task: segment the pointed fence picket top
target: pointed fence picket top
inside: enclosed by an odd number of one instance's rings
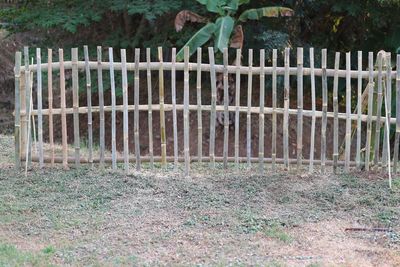
[[[134,163],[138,172],[144,162],[149,162],[152,169],[157,162],[166,169],[171,161],[178,172],[180,162],[184,162],[184,174],[191,175],[190,168],[194,161],[219,169],[217,162],[223,162],[223,168],[229,168],[232,161],[237,171],[243,163],[250,169],[255,164],[261,173],[280,170],[279,164],[283,164],[287,171],[296,164],[299,172],[314,172],[320,165],[323,171],[348,172],[355,168],[375,169],[397,173],[400,133],[400,109],[389,104],[394,98],[399,104],[400,78],[400,55],[396,56],[396,66],[392,66],[390,53],[381,52],[376,55],[376,63],[372,52],[368,53],[368,64],[364,65],[362,51],[355,54],[345,53],[345,68],[341,69],[341,53],[330,53],[325,49],[319,50],[298,48],[296,53],[291,53],[291,49],[266,51],[261,50],[258,58],[254,58],[253,50],[245,51],[237,50],[234,59],[226,48],[221,56],[216,56],[213,48],[208,48],[208,61],[203,56],[204,49],[197,49],[197,60],[191,61],[187,47],[183,62],[177,61],[175,47],[171,53],[160,47],[153,58],[149,47],[144,54],[135,48],[133,60],[128,59],[126,51],[85,47],[72,49],[71,58],[66,58],[61,48],[56,55],[48,48],[46,61],[40,49],[36,49],[36,60],[30,64],[28,47],[15,55],[15,160],[17,168],[30,166],[31,160],[41,167],[61,162],[66,169],[86,163],[99,163],[102,167],[111,162],[113,169],[120,169],[118,162],[123,162],[125,173],[129,173],[129,165]],[[53,95],[60,95],[60,106],[55,106]],[[223,126],[217,124],[216,118],[223,114]],[[318,105],[316,99],[317,92],[321,92],[322,102]],[[321,64],[313,59],[316,53],[321,56]],[[86,103],[80,100],[83,91],[86,96]],[[95,89],[92,74],[98,79]],[[345,101],[339,101],[339,93],[345,97]],[[60,115],[61,123],[53,123]],[[339,87],[341,80],[345,84],[344,88]],[[315,153],[318,144],[321,152]],[[42,81],[42,77],[47,77],[47,83]],[[164,79],[172,79],[168,85]],[[283,91],[283,98],[277,97]],[[42,141],[49,140],[49,146]],[[56,143],[62,144],[58,150]],[[111,106],[108,97],[111,93]]]

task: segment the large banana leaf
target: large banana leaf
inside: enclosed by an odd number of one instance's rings
[[[215,36],[215,42],[214,46],[216,51],[217,49],[222,52],[224,48],[228,47],[228,45],[233,28],[234,24],[234,22],[233,18],[229,16],[225,16],[217,19],[215,25],[216,25]]]
[[[217,26],[213,23],[208,23],[193,35],[188,41],[188,42],[184,45],[189,47],[189,52],[191,56],[196,50],[199,47],[206,43],[212,36],[215,31],[216,27]],[[178,61],[182,61],[183,60],[184,52],[184,46],[178,53],[176,57],[177,62]]]
[[[293,16],[294,12],[292,9],[284,7],[261,7],[263,8],[251,9],[247,10],[242,13],[239,18],[239,21],[243,21],[244,22],[248,20],[258,20],[263,17],[270,17],[289,16]]]
[[[197,0],[200,4],[205,5],[208,11],[215,13],[220,13],[220,7],[226,3],[226,1],[224,0]]]

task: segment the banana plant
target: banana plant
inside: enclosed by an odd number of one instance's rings
[[[184,46],[188,46],[190,54],[191,55],[200,47],[209,41],[213,39],[215,52],[219,51],[223,53],[223,49],[228,47],[228,45],[233,48],[242,48],[244,36],[241,23],[251,20],[258,20],[264,17],[285,17],[292,16],[294,13],[292,9],[278,6],[255,8],[246,10],[239,15],[236,14],[241,5],[248,4],[251,0],[198,0],[196,1],[205,6],[210,13],[218,14],[215,21],[211,21],[207,18],[188,10],[183,10],[178,13],[175,18],[175,28],[177,32],[181,31],[187,22],[201,23],[205,24],[202,28],[195,33],[187,42]],[[177,61],[183,61],[183,48],[177,53]]]

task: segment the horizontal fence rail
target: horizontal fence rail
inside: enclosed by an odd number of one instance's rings
[[[341,165],[347,173],[350,167],[387,170],[391,180],[391,171],[397,172],[400,131],[400,55],[396,56],[393,65],[391,53],[381,51],[375,56],[370,52],[366,58],[360,50],[353,65],[350,51],[342,57],[340,53],[335,53],[333,65],[326,49],[321,50],[317,61],[312,47],[306,58],[302,47],[294,53],[288,48],[280,54],[274,49],[268,58],[262,49],[258,58],[254,58],[252,49],[247,52],[248,63],[243,60],[243,51],[237,49],[235,63],[230,65],[228,49],[224,50],[221,64],[215,64],[214,48],[207,49],[209,61],[205,63],[202,48],[197,49],[197,62],[190,62],[189,49],[185,47],[184,62],[176,62],[176,49],[172,49],[171,60],[166,61],[160,46],[152,58],[150,49],[133,51],[134,62],[127,62],[127,50],[115,51],[111,48],[107,50],[97,47],[96,59],[90,57],[89,49],[86,45],[81,54],[78,48],[71,49],[71,60],[64,60],[63,48],[55,53],[49,48],[46,55],[37,47],[35,59],[30,63],[29,48],[15,54],[15,161],[18,169],[24,160],[26,170],[32,161],[38,161],[41,169],[47,163],[62,163],[65,169],[72,163],[77,167],[82,163],[98,163],[102,166],[110,161],[113,169],[118,169],[117,162],[123,163],[125,172],[129,171],[129,163],[134,163],[139,172],[142,162],[150,162],[151,167],[158,161],[163,166],[173,161],[175,168],[180,161],[184,162],[185,175],[190,175],[190,162],[210,162],[213,167],[217,161],[224,162],[223,167],[227,169],[232,162],[237,168],[240,163],[257,164],[261,174],[270,162],[274,171],[277,164],[283,164],[286,169],[293,168],[303,171],[302,166],[307,165],[310,172],[314,171],[316,165],[321,165],[321,172],[326,172],[325,166],[332,166],[335,173]],[[122,120],[122,139],[117,140],[117,129]],[[62,147],[57,150],[54,137],[60,135]],[[106,140],[107,127],[111,128],[111,140]],[[146,126],[142,125],[141,117],[146,117]],[[192,124],[196,125],[194,137],[191,130]],[[223,135],[216,134],[220,125]],[[317,104],[317,95],[321,97],[322,102]],[[160,150],[160,155],[155,155],[155,148]],[[121,90],[121,94],[116,97],[116,90]],[[44,133],[49,142],[44,144]],[[278,99],[279,92],[283,92],[283,97]],[[55,96],[59,96],[59,102],[55,103]],[[282,158],[277,153],[279,145]],[[304,118],[310,118],[310,126]],[[166,149],[172,141],[172,149]],[[110,96],[111,103],[104,101]],[[81,120],[85,114],[86,124]],[[264,149],[271,144],[270,151]],[[119,112],[124,115],[118,120]],[[222,149],[215,146],[222,143]],[[305,132],[305,124],[310,130]],[[190,120],[191,115],[198,119]],[[320,151],[315,150],[318,143]],[[261,62],[255,67],[254,62]],[[121,155],[117,148],[122,148]],[[206,144],[209,150],[205,153]],[[117,78],[122,80],[121,86]]]

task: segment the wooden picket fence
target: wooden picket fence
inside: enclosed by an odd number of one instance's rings
[[[396,57],[397,71],[392,70],[390,53],[377,53],[375,66],[373,52],[368,53],[368,66],[363,68],[363,52],[357,52],[357,69],[351,69],[351,53],[345,53],[346,69],[340,69],[340,53],[336,52],[333,70],[327,68],[327,49],[321,49],[321,68],[314,67],[314,48],[309,49],[309,66],[303,66],[303,48],[298,48],[296,66],[290,65],[290,48],[284,50],[284,67],[277,66],[278,51],[273,49],[272,66],[265,66],[265,50],[260,51],[260,66],[253,66],[253,50],[248,51],[249,64],[241,64],[241,50],[236,50],[236,65],[228,65],[228,50],[223,51],[223,65],[215,64],[213,47],[208,48],[209,63],[202,63],[202,48],[197,49],[197,62],[189,62],[189,48],[185,49],[184,62],[176,62],[176,50],[172,49],[172,62],[163,62],[163,49],[158,47],[158,61],[151,62],[150,49],[146,49],[146,61],[141,62],[140,49],[134,50],[134,62],[127,62],[126,51],[121,49],[120,54],[121,62],[113,62],[113,49],[109,47],[109,61],[102,61],[102,48],[97,46],[97,61],[90,61],[87,45],[83,48],[84,61],[79,60],[77,48],[72,48],[70,61],[64,61],[63,48],[58,50],[58,62],[52,62],[53,51],[49,49],[46,63],[41,62],[41,48],[36,48],[36,64],[30,63],[28,47],[24,48],[24,65],[21,65],[22,53],[17,51],[15,59],[15,145],[16,165],[19,169],[24,159],[26,169],[31,161],[38,161],[41,168],[47,163],[62,163],[66,169],[72,161],[78,167],[80,163],[99,162],[101,166],[110,161],[113,169],[117,169],[117,162],[123,162],[125,171],[129,171],[130,163],[134,161],[136,169],[141,170],[141,161],[150,161],[151,167],[157,160],[165,167],[170,160],[177,166],[178,161],[184,161],[185,175],[189,175],[191,161],[208,162],[214,167],[216,161],[222,161],[225,169],[230,161],[236,166],[257,162],[261,173],[265,170],[265,163],[270,163],[273,171],[282,162],[287,169],[294,164],[300,169],[306,163],[311,173],[317,163],[323,172],[329,164],[335,172],[342,165],[347,173],[353,165],[368,171],[372,167],[377,166],[391,173],[391,169],[397,172],[400,131],[400,105],[396,105],[396,118],[391,118],[392,82],[396,85],[396,103],[400,103],[400,54]],[[236,77],[236,96],[240,97],[241,77],[247,76],[248,106],[241,106],[239,97],[235,98],[235,106],[228,105],[228,75]],[[141,155],[139,139],[140,132],[139,111],[148,111],[149,154]],[[222,155],[215,155],[216,112],[224,112],[224,143]],[[191,156],[188,142],[196,142],[195,138],[189,136],[189,112],[198,112],[197,156]],[[117,142],[115,132],[116,112],[123,112],[123,157],[118,157],[116,152]],[[303,155],[303,117],[312,117],[309,159],[305,159]],[[172,155],[167,155],[165,112],[173,112],[173,134],[174,150]],[[265,115],[272,115],[272,137],[271,158],[267,158],[264,151]],[[62,156],[56,156],[54,152],[54,133],[53,116],[61,116]],[[105,130],[104,117],[106,112],[111,112],[112,123],[111,158],[105,157]],[[81,157],[81,137],[79,133],[79,114],[87,114],[87,156]],[[100,122],[99,151],[98,158],[93,153],[92,113],[99,113]],[[210,112],[209,145],[208,157],[203,154],[202,147],[204,130],[202,126],[202,112]],[[184,157],[179,156],[177,144],[177,111],[183,111]],[[297,121],[296,158],[289,158],[289,121]],[[251,156],[251,123],[259,123],[259,144],[258,159]],[[73,157],[68,156],[67,114],[73,114],[74,144],[75,153]],[[303,81],[306,76],[310,76],[312,109],[307,111],[303,107]],[[148,104],[139,103],[140,86],[139,81],[139,71],[147,72]],[[234,157],[228,157],[229,121],[229,112],[235,112],[234,143]],[[176,71],[184,71],[184,100],[182,105],[176,102]],[[339,113],[338,86],[340,77],[346,80],[346,113]],[[283,117],[283,158],[277,158],[277,114]],[[104,106],[103,71],[109,72],[111,84],[111,106]],[[211,103],[202,103],[202,75],[209,75],[211,83]],[[122,76],[123,105],[116,105],[114,73],[118,71]],[[216,79],[218,73],[223,73],[224,95],[224,105],[216,105]],[[339,120],[346,121],[344,160],[339,160]],[[60,108],[53,108],[53,75],[55,71],[59,71]],[[171,72],[172,103],[164,103],[164,72]],[[79,106],[79,75],[85,73],[87,100],[87,106]],[[92,106],[91,71],[97,71],[99,106]],[[259,75],[260,100],[258,107],[251,105],[253,76]],[[290,109],[290,76],[297,77],[297,109]],[[43,147],[43,116],[48,116],[50,155],[45,155]],[[159,112],[161,144],[153,144],[153,112]],[[72,70],[72,107],[66,107],[66,70]],[[151,77],[151,71],[158,71],[159,103],[153,105]],[[333,155],[327,155],[327,118],[333,119]],[[284,97],[283,109],[277,106],[277,76],[284,76]],[[322,110],[316,110],[316,77],[322,77]],[[246,129],[246,140],[239,140],[239,113],[247,114]],[[265,106],[265,79],[272,79],[272,107]],[[128,105],[128,73],[134,73],[134,105]],[[37,119],[38,154],[32,156],[32,124]],[[48,106],[43,107],[42,72],[47,72]],[[321,160],[314,160],[315,137],[321,139]],[[352,83],[357,84],[357,111],[352,113]],[[128,113],[134,111],[134,136],[128,134]],[[352,126],[356,126],[356,148],[355,157],[351,158]],[[196,90],[190,90],[189,72],[196,72]],[[189,104],[189,93],[196,93],[197,105]],[[161,156],[153,155],[153,145],[161,145]],[[333,111],[328,111],[328,96],[333,96]],[[32,84],[36,85],[36,103],[32,103]],[[247,155],[239,155],[240,144],[246,145]],[[134,154],[129,151],[129,138],[134,138]],[[321,132],[317,134],[315,123],[321,117]],[[391,124],[396,124],[395,138],[391,138]],[[367,131],[363,140],[361,124],[366,124]],[[328,90],[328,77],[333,78],[333,88]],[[258,122],[251,121],[251,114],[259,114]],[[363,83],[366,79],[367,94],[363,94]],[[362,108],[363,101],[367,101],[366,110]],[[381,132],[385,133],[382,143]],[[36,77],[34,84],[33,73]]]

